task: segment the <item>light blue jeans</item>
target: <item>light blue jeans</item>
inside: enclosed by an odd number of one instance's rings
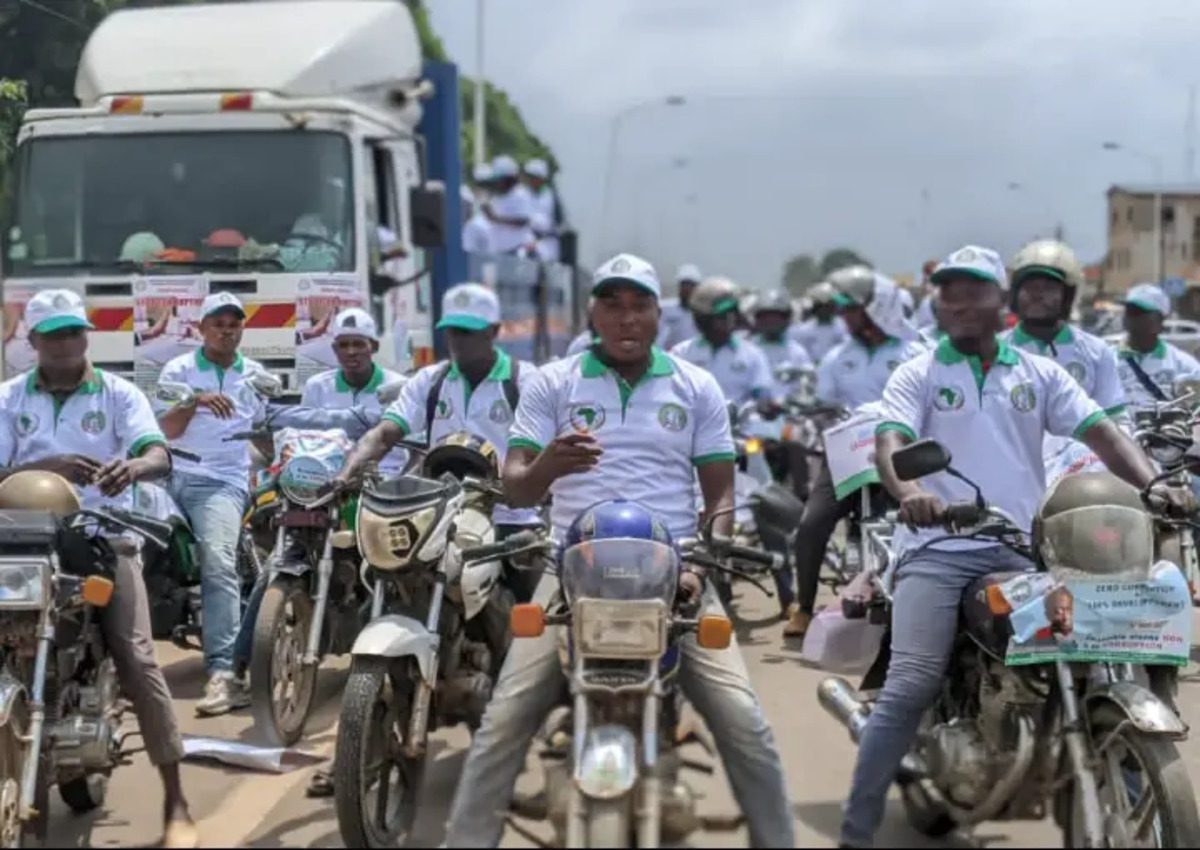
[[[233,671],[234,645],[241,619],[240,580],[237,569],[237,548],[248,495],[248,484],[175,471],[171,481],[171,493],[189,520],[197,542],[201,575],[202,617],[202,641],[207,674]]]
[[[960,606],[966,588],[975,580],[990,573],[1029,570],[1034,565],[1005,547],[996,547],[954,552],[926,550],[900,566],[892,615],[892,652],[885,683],[862,736],[841,832],[841,843],[852,847],[870,847],[884,813],[887,794],[901,763],[913,743],[922,717],[942,688],[958,628]]]
[[[452,805],[446,841],[448,847],[494,847],[499,844],[516,780],[524,765],[526,753],[541,724],[567,690],[557,649],[558,628],[548,628],[540,638],[514,640],[479,728],[474,737]],[[735,639],[725,651],[703,650],[691,635],[681,642],[682,662],[679,675],[684,694],[706,722],[712,732],[734,794],[748,822],[752,847],[794,847],[793,818],[782,764],[769,727],[752,686]],[[548,603],[559,583],[553,576],[544,576],[533,597],[535,602]],[[711,586],[705,597],[705,612],[723,615],[724,611]]]

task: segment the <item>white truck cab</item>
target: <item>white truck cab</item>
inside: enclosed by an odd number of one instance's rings
[[[23,303],[37,289],[68,286],[84,295],[92,321],[91,356],[96,365],[133,378],[150,334],[179,333],[178,345],[187,346],[187,306],[202,292],[232,291],[249,313],[242,351],[280,374],[292,393],[313,370],[304,348],[320,337],[323,317],[355,300],[375,312],[385,336],[380,359],[398,369],[432,360],[431,314],[421,248],[441,244],[441,194],[425,184],[417,125],[429,85],[423,82],[419,39],[406,5],[395,0],[281,0],[118,11],[104,20],[84,48],[75,84],[80,108],[31,110],[19,132],[12,223],[3,240],[6,373],[21,372]],[[168,305],[172,321],[145,313],[155,304]]]

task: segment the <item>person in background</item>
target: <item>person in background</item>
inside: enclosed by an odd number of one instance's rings
[[[697,328],[690,310],[690,297],[701,280],[702,276],[698,267],[691,264],[683,264],[677,272],[677,281],[678,297],[674,299],[664,299],[657,343],[660,348],[668,351],[678,344],[694,337],[697,333]]]
[[[532,200],[533,210],[538,216],[536,229],[538,238],[538,254],[540,259],[547,262],[557,262],[559,258],[558,232],[564,221],[563,209],[557,192],[551,182],[549,168],[544,159],[536,158],[526,162],[523,168],[524,181]]]
[[[216,716],[249,705],[246,683],[234,675],[234,648],[241,621],[241,583],[236,560],[243,515],[249,495],[250,444],[244,440],[226,441],[226,437],[249,430],[265,414],[265,406],[249,379],[264,367],[239,353],[246,314],[241,302],[232,294],[224,292],[211,294],[202,303],[200,328],[203,344],[199,349],[172,359],[163,369],[159,381],[186,384],[197,393],[190,403],[158,410],[159,423],[172,446],[199,455],[201,462],[176,457],[170,487],[174,499],[190,520],[198,544],[204,619],[202,640],[208,684],[195,712],[202,716]]]
[[[805,347],[788,335],[794,315],[792,303],[786,293],[781,290],[771,290],[756,297],[749,310],[754,333],[752,339],[766,354],[774,374],[781,368],[806,369],[813,368],[815,364]],[[780,382],[780,389],[785,394],[797,387],[798,379],[785,383]]]
[[[485,256],[492,254],[491,243],[491,227],[489,221],[476,200],[476,196],[469,188],[464,186],[461,191],[463,221],[462,246],[464,251],[469,254]]]
[[[834,301],[835,291],[827,281],[817,284],[810,289],[808,294],[812,305],[810,315],[801,323],[792,327],[788,335],[803,346],[815,363],[820,363],[828,352],[847,338],[848,332],[845,324],[838,314],[838,308]]]
[[[591,317],[591,313],[593,305],[593,299],[589,298],[588,309],[588,315],[585,329],[576,336],[569,345],[566,352],[566,356],[571,356],[581,353],[591,347],[597,339]]]
[[[1126,334],[1119,352],[1119,373],[1128,403],[1135,408],[1152,406],[1156,402],[1172,401],[1179,393],[1178,385],[1185,381],[1200,381],[1200,360],[1162,339],[1164,322],[1171,310],[1170,297],[1159,287],[1148,282],[1131,287],[1124,299],[1124,327]],[[1200,404],[1200,400],[1193,399],[1193,406]]]
[[[532,198],[527,188],[520,183],[518,166],[512,156],[500,155],[492,161],[492,197],[482,205],[484,213],[491,223],[491,249],[494,254],[516,254],[536,241],[530,225],[534,212]]]

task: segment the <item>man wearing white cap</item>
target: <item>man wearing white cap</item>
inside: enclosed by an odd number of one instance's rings
[[[661,305],[661,316],[657,341],[658,346],[665,351],[669,351],[678,344],[697,336],[698,330],[689,307],[690,297],[701,281],[702,275],[698,267],[692,264],[683,264],[677,271],[677,298],[663,299]]]
[[[1129,404],[1134,407],[1147,407],[1159,402],[1173,400],[1177,394],[1177,385],[1182,382],[1200,380],[1200,361],[1161,338],[1164,321],[1171,311],[1170,297],[1159,287],[1149,282],[1133,286],[1124,297],[1124,327],[1126,335],[1119,352],[1119,372]]]
[[[249,704],[245,684],[234,676],[234,645],[241,618],[241,583],[235,562],[242,518],[249,494],[250,446],[243,440],[228,441],[224,438],[249,430],[265,412],[265,405],[248,379],[264,367],[239,353],[246,314],[241,302],[230,292],[210,294],[202,303],[199,329],[204,343],[197,351],[178,356],[164,367],[159,382],[185,383],[197,393],[191,404],[160,408],[159,422],[172,445],[200,456],[200,463],[177,458],[171,484],[172,494],[192,524],[199,547],[204,620],[203,639],[205,664],[209,679],[205,694],[195,708],[200,716],[214,716]]]
[[[529,223],[534,213],[532,198],[527,188],[520,183],[520,172],[514,159],[506,155],[496,156],[492,163],[493,195],[483,206],[484,212],[491,223],[491,247],[494,254],[514,254],[534,244],[536,240]]]
[[[545,159],[535,158],[526,162],[523,168],[525,183],[531,197],[533,211],[537,217],[533,220],[538,237],[538,255],[541,260],[554,263],[559,259],[558,231],[563,221],[562,207],[556,191],[550,181],[550,171]]]
[[[127,380],[93,368],[87,357],[89,323],[81,297],[70,290],[39,291],[26,305],[25,316],[37,358],[35,368],[0,384],[0,483],[6,508],[22,501],[21,482],[9,476],[24,471],[41,470],[58,474],[74,484],[84,508],[132,508],[131,484],[167,475],[171,467],[165,438],[144,395]],[[184,754],[169,689],[154,654],[149,606],[138,551],[128,540],[111,541],[116,556],[114,593],[109,605],[100,610],[100,623],[124,695],[131,700],[150,761],[159,768],[164,787],[165,847],[197,846],[197,837],[182,790],[179,766]]]
[[[694,484],[697,474],[709,513],[733,504],[734,448],[722,391],[711,374],[656,348],[660,286],[652,265],[640,258],[623,253],[602,265],[593,278],[591,319],[600,340],[591,350],[544,366],[524,392],[512,430],[504,474],[506,491],[517,504],[534,506],[552,494],[552,535],[561,540],[579,513],[593,504],[616,497],[651,505],[677,539],[696,535]],[[450,814],[446,842],[449,847],[493,847],[499,844],[514,785],[533,737],[564,690],[556,627],[538,639],[517,641],[509,653],[466,760]],[[721,651],[705,650],[685,639],[680,675],[684,692],[712,729],[737,799],[748,820],[752,847],[794,847],[793,818],[780,758],[736,645]],[[715,614],[723,608],[701,574],[687,567],[680,577],[681,592]],[[558,588],[557,579],[547,574],[539,585],[534,598],[546,604]],[[730,533],[727,515],[716,522],[718,533]]]
[[[956,252],[936,268],[931,280],[939,289],[939,313],[948,335],[934,349],[901,365],[890,377],[883,395],[883,421],[876,431],[877,466],[885,486],[900,503],[899,526],[892,546],[902,554],[892,614],[891,656],[882,690],[863,732],[841,832],[841,846],[869,847],[882,819],[888,791],[929,705],[944,686],[947,664],[955,639],[963,594],[972,581],[991,573],[1029,570],[1034,565],[1002,546],[971,539],[946,539],[945,505],[975,499],[971,486],[942,473],[915,481],[900,481],[893,468],[892,455],[907,443],[934,438],[949,450],[957,470],[980,486],[990,504],[1003,510],[1027,530],[1046,490],[1041,448],[1047,432],[1084,440],[1114,474],[1140,489],[1154,478],[1154,469],[1138,447],[1058,363],[1015,348],[999,334],[1008,285],[1003,263],[992,250],[969,245]],[[1164,487],[1155,494],[1177,505],[1179,501]]]
[[[468,187],[462,186],[461,193],[463,212],[463,221],[462,244],[463,250],[469,254],[484,256],[491,254],[491,225],[482,209],[482,204],[477,202],[475,195]]]

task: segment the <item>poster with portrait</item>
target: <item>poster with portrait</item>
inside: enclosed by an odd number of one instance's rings
[[[4,280],[3,285],[3,319],[2,323],[3,345],[3,378],[9,378],[28,371],[36,365],[36,353],[29,341],[29,330],[24,319],[26,303],[38,292],[49,289],[66,289],[74,291],[82,297],[84,292],[82,283],[72,280],[40,279],[36,282]]]
[[[331,324],[338,312],[346,308],[366,306],[364,287],[355,275],[329,275],[302,278],[298,284],[295,329],[297,379],[301,388],[310,377],[336,367],[337,361],[333,350]]]
[[[136,277],[132,285],[134,304],[134,378],[137,386],[147,392],[154,387],[163,368],[169,361],[182,354],[194,351],[203,344],[199,329],[202,304],[209,291],[209,280],[203,276]]]

